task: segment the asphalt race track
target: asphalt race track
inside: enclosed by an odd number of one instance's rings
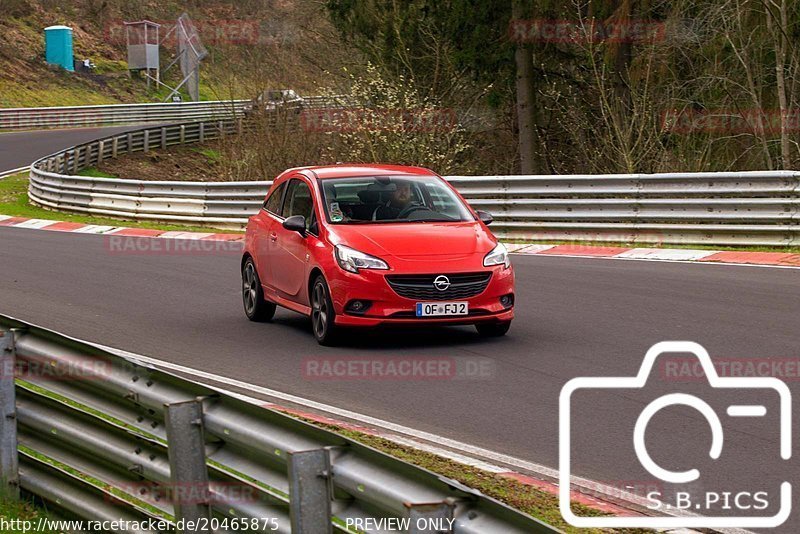
[[[35,160],[48,155],[68,146],[90,141],[99,137],[138,128],[142,126],[118,126],[120,127],[96,128],[84,128],[65,130],[52,130],[0,133],[0,172],[29,165]]]
[[[634,376],[648,347],[662,340],[690,340],[702,343],[714,359],[800,358],[800,271],[795,269],[537,256],[514,256],[517,273],[517,316],[506,338],[482,340],[470,326],[429,329],[372,330],[351,336],[340,348],[320,348],[313,339],[307,319],[280,309],[271,325],[247,322],[241,307],[238,254],[123,254],[109,250],[106,237],[0,227],[0,312],[73,336],[307,398],[556,468],[558,464],[558,402],[560,389],[569,379],[580,376]],[[631,462],[624,448],[611,445],[619,420],[623,429],[631,428],[643,406],[635,397],[622,394],[596,401],[597,415],[576,411],[575,447],[591,451],[577,474],[605,482],[631,480],[619,470]],[[452,359],[462,366],[482,365],[483,372],[467,378],[395,380],[320,379],[306,375],[308,358],[409,358],[413,360]],[[727,487],[740,479],[800,481],[796,458],[787,464],[778,460],[777,435],[747,421],[725,435],[725,456],[736,469],[703,478],[704,487]],[[707,426],[697,414],[676,409],[658,421],[674,430],[647,442],[653,457],[674,469],[682,458],[694,460],[708,454]],[[68,135],[64,132],[0,134],[0,169],[24,165],[40,155],[55,151]],[[800,524],[797,512],[788,523],[772,532],[797,532]],[[786,379],[795,399],[800,395],[800,374]],[[78,130],[72,136],[96,137],[96,131]],[[666,380],[655,386],[663,393],[675,384]],[[37,152],[23,158],[17,146]],[[35,143],[25,136],[40,136],[48,140]]]

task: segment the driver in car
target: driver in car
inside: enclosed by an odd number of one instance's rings
[[[410,182],[406,181],[396,181],[396,188],[387,202],[377,207],[373,215],[373,220],[386,220],[397,219],[400,214],[407,208],[413,204],[412,201],[413,197]]]

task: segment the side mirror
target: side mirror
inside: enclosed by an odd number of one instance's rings
[[[493,222],[493,217],[489,212],[481,210],[477,210],[476,212],[479,218],[484,224],[489,225]]]
[[[306,237],[306,230],[305,217],[301,215],[296,215],[288,218],[284,220],[282,225],[285,229],[298,232],[301,236]]]

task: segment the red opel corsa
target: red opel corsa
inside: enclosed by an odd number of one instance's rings
[[[514,296],[514,275],[507,250],[485,226],[492,221],[489,213],[473,211],[453,187],[433,172],[424,168],[387,165],[339,165],[289,169],[276,178],[260,211],[249,219],[241,267],[244,309],[250,321],[271,321],[278,305],[311,317],[315,339],[323,345],[331,344],[342,327],[375,326],[381,324],[474,324],[482,336],[504,336],[513,318]]]

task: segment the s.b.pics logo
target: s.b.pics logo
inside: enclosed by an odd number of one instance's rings
[[[720,377],[707,351],[697,343],[682,341],[659,342],[648,350],[637,375],[633,377],[579,377],[565,383],[560,396],[560,446],[559,493],[561,514],[569,524],[585,528],[773,528],[785,523],[791,511],[791,483],[785,480],[785,464],[792,456],[791,415],[791,392],[784,382],[774,377]],[[572,468],[598,472],[610,468],[611,460],[621,476],[639,479],[647,478],[658,483],[658,491],[649,491],[641,500],[649,511],[647,515],[589,517],[580,515],[571,506],[572,484],[579,480]],[[690,354],[699,361],[708,382],[660,382],[655,365],[658,358],[671,353]],[[593,452],[576,460],[574,449],[586,444]],[[601,434],[596,439],[579,435],[587,430]],[[606,411],[605,416],[587,414],[593,408]],[[688,389],[693,387],[697,390],[668,392],[669,388]],[[592,467],[591,461],[607,463]],[[600,428],[600,419],[609,426]]]

